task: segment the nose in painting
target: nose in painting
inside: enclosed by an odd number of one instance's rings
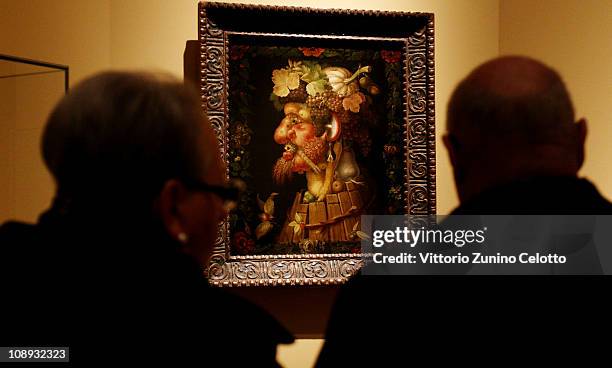
[[[288,129],[286,124],[281,123],[276,129],[273,137],[275,142],[282,145],[288,143],[288,136],[287,138],[288,133]]]

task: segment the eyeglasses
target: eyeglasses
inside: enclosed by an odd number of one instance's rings
[[[191,181],[184,183],[188,188],[195,191],[213,193],[223,200],[224,209],[228,212],[236,208],[239,201],[246,188],[246,184],[241,179],[230,179],[226,185],[213,185],[202,182],[197,182]]]

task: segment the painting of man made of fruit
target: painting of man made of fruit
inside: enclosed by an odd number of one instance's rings
[[[370,236],[360,229],[360,216],[364,214],[402,214],[404,207],[404,183],[405,132],[402,100],[402,53],[399,49],[342,49],[239,45],[231,45],[229,51],[229,157],[228,166],[231,177],[239,178],[247,183],[247,189],[238,206],[230,215],[230,254],[237,255],[331,253],[359,253],[361,240]]]

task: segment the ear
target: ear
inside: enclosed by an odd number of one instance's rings
[[[578,171],[582,167],[584,160],[585,152],[585,145],[587,133],[587,122],[585,118],[581,118],[580,120],[576,122],[577,135],[576,150],[576,161]]]
[[[450,161],[452,165],[456,170],[457,166],[457,151],[456,153],[457,148],[454,143],[455,141],[451,135],[450,133],[447,133],[443,135],[442,139],[445,146],[448,152]]]
[[[465,183],[465,169],[460,161],[461,154],[460,149],[460,145],[455,137],[450,133],[445,133],[442,138],[444,144],[447,149],[451,163],[452,167],[453,177],[458,196],[461,201],[464,197]]]
[[[182,183],[172,178],[165,183],[160,193],[158,200],[158,205],[161,219],[167,233],[174,239],[178,239],[180,234],[186,232],[186,224],[180,210],[181,205],[188,195],[188,192]]]

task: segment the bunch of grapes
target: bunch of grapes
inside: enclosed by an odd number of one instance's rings
[[[326,100],[323,94],[317,93],[316,96],[308,96],[306,100],[306,104],[312,109],[314,108],[321,109],[326,108]]]
[[[332,112],[335,113],[342,127],[342,135],[344,139],[355,144],[361,151],[365,157],[369,154],[372,143],[367,129],[359,123],[360,114],[345,110],[342,104],[343,98],[331,89],[328,89],[321,93],[318,93],[314,96],[307,96],[306,103],[310,109],[310,116],[316,128],[316,135],[319,136],[325,132],[325,124],[330,122]]]
[[[309,97],[306,90],[306,85],[307,85],[304,81],[300,81],[300,85],[295,89],[291,90],[287,96],[279,98],[279,103],[283,104],[291,102],[304,103],[307,99]]]
[[[343,109],[342,102],[342,97],[338,96],[337,93],[333,92],[334,91],[328,91],[331,92],[329,98],[326,99],[326,103],[328,108],[332,111],[337,112],[346,111]]]
[[[325,129],[325,125],[331,120],[331,112],[327,105],[327,98],[329,98],[329,92],[333,92],[328,90],[322,93],[317,93],[316,96],[307,96],[306,103],[310,109],[310,116],[315,126],[316,130],[316,135],[319,136],[324,133]]]
[[[310,116],[317,130],[317,135],[322,134],[325,128],[325,124],[327,124],[331,119],[331,111],[326,108],[321,109],[312,107],[310,111]]]

